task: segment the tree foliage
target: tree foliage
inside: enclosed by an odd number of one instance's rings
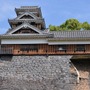
[[[49,29],[52,31],[65,30],[90,30],[90,24],[87,22],[80,23],[77,19],[70,19],[66,20],[63,24],[59,25],[61,26],[49,25]]]
[[[90,24],[88,22],[84,22],[83,24],[82,22],[82,29],[85,30],[90,30]]]

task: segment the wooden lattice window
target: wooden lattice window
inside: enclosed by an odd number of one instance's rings
[[[75,51],[85,51],[85,45],[76,45]]]
[[[20,45],[20,50],[23,51],[27,51],[38,50],[38,46],[34,44],[30,45]]]
[[[65,45],[58,45],[56,49],[58,51],[65,51],[66,53],[67,49],[67,46]]]

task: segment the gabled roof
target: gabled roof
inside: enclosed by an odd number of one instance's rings
[[[23,13],[23,14],[16,17],[15,19],[17,20],[22,18],[23,16],[28,15],[34,19],[38,19],[38,17],[34,15],[35,14],[28,12],[27,12]]]
[[[17,31],[23,28],[24,27],[25,28],[29,28],[35,31],[40,34],[42,34],[42,32],[40,31],[41,30],[33,26],[28,23],[24,23],[14,29],[10,30],[11,31],[6,34],[12,34]]]

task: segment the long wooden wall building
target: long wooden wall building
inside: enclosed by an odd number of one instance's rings
[[[72,31],[48,31],[50,30],[46,28],[44,19],[43,19],[40,7],[34,6],[23,6],[19,8],[17,8],[15,9],[17,16],[16,18],[8,20],[11,27],[5,34],[1,35],[0,36],[0,55],[8,55],[6,54],[13,55],[67,55],[86,54],[90,54],[90,31],[88,30],[80,31],[76,30]]]

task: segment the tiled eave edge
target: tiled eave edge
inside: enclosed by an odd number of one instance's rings
[[[57,41],[55,42],[62,41],[90,41],[90,38],[88,37],[82,37],[84,38],[80,37],[76,37],[78,38],[48,38],[49,43],[50,42]]]
[[[0,39],[40,39],[45,38],[45,39],[49,38],[53,38],[53,35],[52,34],[48,34],[36,35],[31,35],[27,34],[29,35],[2,35],[1,34]]]
[[[23,35],[25,36],[21,35],[12,35],[14,36],[10,35],[2,35],[1,37],[0,35],[0,39],[47,39],[49,43],[50,42],[54,42],[55,40],[55,42],[62,41],[90,41],[90,38],[56,38],[58,39],[51,37],[53,36],[47,35]]]
[[[43,19],[36,19],[38,20],[32,19],[18,19],[20,20],[13,19],[9,19],[7,20],[11,23],[24,22],[25,22],[25,20],[28,22],[33,22],[31,21],[39,22],[43,22],[45,20]]]

